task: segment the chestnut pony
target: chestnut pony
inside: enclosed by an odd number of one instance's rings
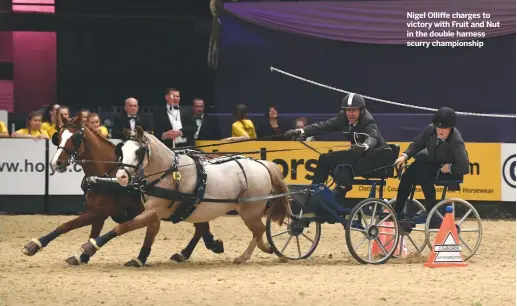
[[[59,148],[51,160],[51,168],[58,173],[65,172],[72,156],[87,162],[81,165],[85,175],[81,186],[85,192],[85,200],[86,210],[76,218],[60,225],[54,231],[37,239],[33,239],[21,249],[25,255],[32,256],[42,249],[59,236],[75,229],[91,225],[90,238],[98,238],[106,219],[110,216],[116,223],[122,223],[130,220],[144,211],[140,191],[134,188],[123,188],[115,181],[111,183],[109,178],[114,178],[117,170],[119,158],[115,153],[115,145],[108,140],[98,135],[82,125],[81,118],[76,117],[68,121],[62,117],[64,125],[60,130],[53,135],[52,142]],[[171,256],[171,260],[180,262],[188,259],[202,236],[206,247],[216,253],[223,253],[224,249],[222,241],[215,240],[209,229],[209,222],[194,224],[196,230],[194,236],[184,250]],[[67,264],[78,265],[89,262],[90,256],[82,251],[66,259]],[[150,252],[154,237],[150,238],[146,235],[140,254],[145,264]],[[103,183],[90,185],[85,184],[91,176],[102,177]],[[125,266],[133,266],[127,262]]]

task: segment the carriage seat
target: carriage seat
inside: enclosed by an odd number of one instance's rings
[[[445,198],[445,193],[446,195],[447,190],[453,191],[457,191],[461,190],[460,186],[463,182],[463,178],[455,180],[447,179],[440,179],[438,174],[438,177],[433,180],[433,184],[436,186],[443,186],[443,192],[442,199]]]
[[[374,172],[370,172],[363,174],[365,175],[358,174],[355,176],[364,178],[364,180],[354,180],[354,184],[361,184],[372,185],[367,182],[374,178],[374,182],[382,181],[388,178],[393,178],[395,174],[395,167],[386,167],[386,168],[378,170]],[[400,146],[397,144],[388,144],[392,151],[392,158],[390,161],[392,165],[398,157],[400,152]],[[341,169],[344,167],[351,167],[346,164],[340,164],[335,167],[334,174],[334,178],[337,178]]]

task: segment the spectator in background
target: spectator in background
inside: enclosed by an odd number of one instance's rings
[[[166,104],[163,110],[155,110],[154,115],[155,126],[155,131],[154,135],[164,143],[168,148],[178,148],[188,146],[195,146],[195,141],[194,136],[198,127],[193,119],[191,108],[180,107],[180,91],[174,88],[168,88],[165,92],[165,96]]]
[[[104,126],[99,124],[101,121],[100,116],[96,113],[90,113],[87,119],[87,127],[93,132],[101,136],[101,137],[108,138],[109,132],[108,134],[108,129]]]
[[[146,118],[142,117],[138,114],[139,107],[138,100],[131,97],[126,99],[124,108],[125,112],[114,117],[114,124],[112,130],[112,138],[119,139],[123,139],[123,132],[124,128],[128,129],[133,132],[134,132],[136,126],[140,126],[147,132],[151,133],[153,128]]]
[[[7,130],[6,124],[2,121],[0,121],[0,138],[9,137],[8,128]]]
[[[42,123],[42,113],[34,111],[29,114],[27,119],[26,128],[20,129],[13,133],[12,137],[21,138],[46,139],[49,139],[49,136],[46,130],[41,129]]]
[[[61,105],[58,109],[57,111],[56,130],[53,132],[59,131],[61,128],[65,123],[70,121],[69,110],[69,108],[65,106]],[[66,119],[64,123],[62,118]],[[50,138],[51,137],[53,136],[49,134]]]
[[[199,140],[220,140],[222,137],[220,129],[219,124],[216,117],[209,116],[205,112],[205,104],[203,99],[198,98],[194,98],[192,108],[193,119],[196,124],[197,129],[194,135],[194,139]]]
[[[87,125],[88,123],[88,118],[90,114],[89,110],[83,109],[81,109],[77,114],[78,117],[79,115],[82,119],[82,123],[83,125]]]
[[[41,126],[41,129],[45,130],[50,137],[56,132],[57,132],[57,112],[61,105],[57,104],[50,104],[47,109],[43,115],[43,122]]]
[[[295,128],[298,129],[303,129],[307,124],[307,119],[304,117],[299,117],[301,118],[297,118],[295,122]],[[312,141],[317,140],[313,137],[315,136],[311,136],[304,139],[307,141]]]
[[[231,141],[237,141],[249,139],[253,139],[257,138],[256,133],[255,127],[253,123],[250,119],[247,119],[247,109],[246,105],[242,104],[238,104],[234,109],[233,116],[236,121],[232,125],[232,136],[222,140]]]
[[[270,139],[273,140],[285,140],[283,135],[289,128],[285,122],[279,118],[278,109],[276,106],[270,106],[267,111],[265,115],[265,120],[258,124],[257,131],[257,135],[261,137],[269,137],[277,135],[283,137],[276,139]]]

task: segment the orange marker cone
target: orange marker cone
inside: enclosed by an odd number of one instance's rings
[[[463,260],[461,253],[461,245],[459,245],[459,241],[455,223],[452,213],[453,209],[450,205],[445,208],[445,215],[441,226],[432,248],[432,249],[427,261],[424,266],[433,268],[436,267],[463,267],[468,265]]]
[[[386,234],[385,234],[379,234],[379,239],[386,251],[392,250],[395,239],[391,238],[394,237]],[[396,249],[393,255],[403,257],[407,257],[407,248],[405,240],[403,237],[399,237],[399,242],[396,247]],[[383,233],[395,233],[394,223],[390,221],[385,221],[381,224],[379,224],[379,231]],[[372,255],[374,256],[379,254],[384,255],[377,241],[374,241],[372,248]],[[402,252],[400,252],[401,242],[402,240]],[[388,213],[387,208],[383,212]]]

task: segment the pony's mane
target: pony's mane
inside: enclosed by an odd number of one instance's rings
[[[155,145],[166,147],[157,137],[152,134],[148,133],[149,132],[144,132],[144,135],[147,140],[151,140],[151,142],[157,144]]]
[[[89,131],[90,131],[91,134],[95,135],[96,138],[100,140],[100,142],[103,142],[107,144],[111,147],[114,148],[115,146],[115,144],[114,144],[106,138],[103,137],[94,132],[85,125],[82,126]]]

